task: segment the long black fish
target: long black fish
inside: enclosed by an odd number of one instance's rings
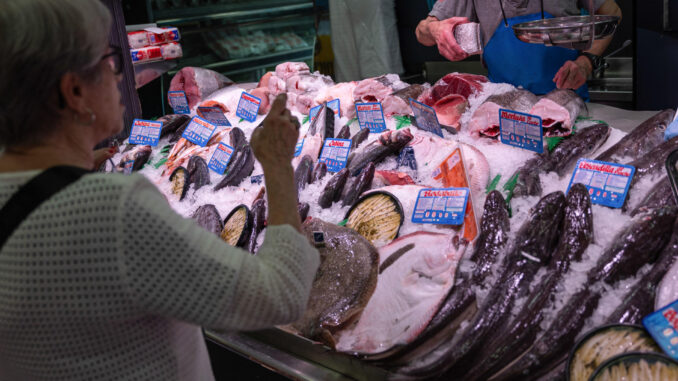
[[[190,182],[194,186],[194,190],[197,190],[204,186],[210,184],[210,178],[208,166],[204,159],[197,155],[190,158],[186,168],[189,174]]]
[[[408,144],[414,138],[408,128],[395,131],[387,131],[381,134],[378,139],[356,151],[354,155],[350,157],[347,166],[351,175],[356,176],[370,163],[378,164],[390,155],[396,154]]]
[[[346,184],[347,180],[349,176],[349,170],[346,168],[344,168],[338,172],[329,180],[324,189],[321,195],[318,200],[319,206],[323,208],[329,208],[332,204],[332,203],[340,200],[342,192]]]
[[[341,196],[343,206],[353,205],[362,193],[370,189],[375,173],[375,166],[373,163],[369,163],[354,180],[350,184],[346,184]]]
[[[562,277],[568,270],[572,261],[579,261],[593,238],[593,220],[590,197],[587,188],[581,184],[573,184],[567,196],[567,204],[565,208],[563,231],[559,244],[550,262],[546,273],[529,297],[516,318],[510,323],[509,327],[488,346],[489,350],[486,356],[480,356],[481,361],[470,371],[464,375],[466,380],[483,380],[512,361],[516,353],[522,353],[533,343],[539,331],[539,326],[545,314],[551,307],[550,303],[557,292],[557,286]]]
[[[359,131],[352,137],[351,136],[352,143],[351,148],[351,152],[354,152],[368,137],[370,133],[369,129],[368,128],[364,128]]]
[[[572,136],[564,140],[551,151],[548,156],[548,163],[544,168],[545,171],[556,171],[560,177],[571,171],[576,161],[580,158],[586,157],[604,144],[608,139],[611,130],[609,126],[601,123],[579,130]]]
[[[261,232],[264,228],[266,217],[266,200],[262,198],[255,201],[252,206],[251,213],[252,211],[253,222],[251,234],[248,240],[248,244],[247,248],[250,253],[254,254],[256,250],[257,244],[257,238]]]
[[[189,115],[179,114],[168,114],[157,119],[157,121],[163,122],[161,133],[159,139],[163,139],[167,136],[174,134],[179,128],[185,124],[187,125],[191,119]]]
[[[216,186],[215,185],[214,192],[228,186],[238,186],[246,177],[250,176],[254,168],[254,155],[250,147],[242,130],[236,127],[234,127],[229,134],[231,145],[234,150],[232,157],[226,169],[226,174]]]
[[[327,173],[327,166],[325,162],[318,162],[315,167],[313,171],[312,177],[312,181],[310,182],[314,183],[322,179]]]
[[[510,229],[510,221],[505,201],[500,192],[495,190],[489,193],[486,198],[480,228],[480,232],[476,241],[474,251],[470,259],[474,264],[472,271],[468,273],[460,273],[455,285],[425,330],[411,343],[385,359],[391,364],[399,364],[427,353],[431,347],[435,348],[444,340],[449,338],[447,331],[462,321],[470,318],[476,311],[474,286],[484,286],[485,280],[490,273],[492,266],[506,246]]]
[[[635,275],[638,268],[648,263],[652,263],[671,237],[678,207],[664,207],[634,218],[617,236],[599,259],[595,267],[588,272],[586,284],[590,285],[571,297],[538,341],[509,365],[493,376],[491,380],[531,379],[535,372],[564,354],[574,345],[575,338],[583,327],[585,322],[595,311],[602,292],[592,287],[598,280],[610,284]]]
[[[643,156],[628,164],[636,168],[632,181],[632,186],[645,177],[654,175],[663,171],[666,160],[670,153],[678,149],[678,136],[662,143]]]
[[[634,216],[640,213],[665,206],[677,205],[672,189],[671,184],[667,176],[656,184],[654,186],[641,202],[633,209],[630,215]]]
[[[596,160],[617,162],[621,159],[628,158],[634,160],[642,156],[664,141],[664,133],[668,125],[672,121],[674,114],[674,110],[668,109],[660,112],[642,123],[607,150],[599,155]]]
[[[297,166],[294,172],[294,182],[298,194],[305,188],[307,184],[310,184],[312,180],[313,166],[313,159],[309,155],[305,155]]]
[[[513,189],[513,196],[519,197],[522,196],[539,196],[542,192],[542,188],[539,175],[542,171],[542,166],[548,162],[548,157],[545,153],[541,155],[538,155],[525,162],[513,175],[517,180]]]
[[[500,276],[469,325],[460,335],[459,339],[448,342],[444,351],[436,351],[436,356],[433,361],[415,369],[401,369],[404,374],[419,377],[432,377],[444,372],[443,379],[453,379],[464,374],[471,365],[472,358],[481,352],[486,343],[499,328],[504,325],[511,313],[515,300],[526,293],[532,280],[540,268],[547,264],[556,245],[565,204],[565,195],[561,192],[554,192],[543,197],[531,211],[531,216],[518,232],[509,252],[502,263]]]
[[[337,139],[349,139],[350,137],[350,126],[348,125],[344,125],[336,136]]]

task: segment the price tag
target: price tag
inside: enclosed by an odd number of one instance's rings
[[[129,139],[130,144],[157,146],[163,125],[163,122],[159,121],[153,121],[134,119]]]
[[[295,148],[294,157],[298,157],[300,154],[302,150],[305,139],[302,139],[296,144]]]
[[[200,146],[204,147],[207,143],[211,137],[216,128],[217,127],[206,120],[196,116],[191,121],[186,128],[182,136],[184,138]]]
[[[244,92],[241,95],[237,108],[236,115],[241,118],[250,122],[254,122],[256,120],[261,102],[260,98]]]
[[[323,147],[319,161],[325,163],[329,172],[338,172],[346,166],[352,142],[350,139],[326,139]]]
[[[334,114],[340,118],[341,116],[340,104],[340,100],[339,99],[335,99],[328,102],[327,101],[327,106],[334,111]],[[310,109],[309,116],[311,121],[316,117],[322,105],[320,105]]]
[[[442,130],[435,111],[433,108],[410,98],[410,103],[415,119],[418,128],[435,134],[443,138]]]
[[[405,146],[401,151],[397,159],[397,163],[399,167],[404,166],[408,167],[413,170],[417,171],[417,164],[413,148],[409,146]]]
[[[368,128],[371,133],[379,133],[385,131],[386,127],[382,107],[380,103],[355,103],[356,112],[359,123],[361,129]]]
[[[234,149],[222,142],[218,146],[211,158],[208,164],[208,167],[217,173],[223,175],[227,167],[233,153]]]
[[[124,165],[123,169],[123,173],[126,175],[131,175],[133,171],[133,168],[135,160],[131,159],[133,160],[127,160]]]
[[[183,91],[169,91],[168,95],[170,106],[174,111],[175,114],[189,114],[190,110],[185,92]]]
[[[500,109],[499,114],[501,142],[508,145],[517,147],[539,153],[543,153],[543,138],[542,119],[538,116],[528,114],[504,109]]]
[[[197,114],[201,117],[213,124],[217,126],[231,126],[229,121],[224,114],[220,107],[197,107]]]
[[[676,301],[647,316],[643,320],[643,324],[649,333],[666,354],[676,360],[678,360],[678,299]]]
[[[589,191],[592,203],[598,204],[614,208],[621,208],[627,196],[631,181],[636,169],[632,166],[585,159],[579,159],[576,167],[568,187],[568,192],[573,183],[581,183],[586,186]]]
[[[448,225],[463,225],[469,192],[469,188],[433,188],[420,190],[411,219],[413,223],[441,224]]]

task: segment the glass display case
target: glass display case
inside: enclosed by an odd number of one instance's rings
[[[313,62],[316,33],[313,0],[147,0],[146,4],[149,21],[161,26],[174,26],[180,29],[184,57],[177,61],[178,66],[169,72],[170,77],[184,66],[195,66],[215,70],[238,82],[248,82],[257,81],[265,72],[274,68],[277,64],[288,61],[303,61],[313,68]]]

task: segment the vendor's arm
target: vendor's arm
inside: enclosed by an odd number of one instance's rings
[[[557,88],[562,88],[577,89],[585,84],[587,77],[593,72],[593,66],[591,62],[586,56],[580,55],[575,61],[567,61],[556,74],[553,80],[556,84]],[[596,14],[603,15],[619,16],[621,21],[622,14],[621,10],[614,0],[607,0],[597,9]],[[591,48],[585,52],[599,56],[603,54],[612,40],[613,35],[602,39],[594,41]]]
[[[437,45],[440,53],[445,57],[453,61],[457,61],[469,57],[467,53],[463,51],[454,38],[454,29],[457,25],[468,22],[473,13],[472,2],[467,0],[449,0],[445,1],[437,1],[426,19],[422,20],[418,25],[415,32],[418,41],[425,46],[432,46]]]

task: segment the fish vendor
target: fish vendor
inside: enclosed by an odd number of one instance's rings
[[[515,36],[512,26],[521,23],[547,18],[579,15],[582,8],[588,7],[588,0],[440,0],[435,3],[428,17],[420,22],[416,29],[416,37],[421,44],[428,46],[437,45],[439,52],[450,61],[461,61],[470,55],[456,42],[454,31],[456,26],[471,22],[479,23],[482,48],[482,59],[489,72],[489,79],[496,83],[509,83],[515,86],[520,86],[538,95],[547,93],[555,88],[575,90],[583,99],[588,99],[587,78],[594,70],[602,64],[601,55],[612,41],[612,36],[595,41],[589,50],[581,52],[560,47],[550,47],[538,44],[523,43]],[[593,6],[597,15],[621,16],[621,10],[614,0],[593,0]]]

